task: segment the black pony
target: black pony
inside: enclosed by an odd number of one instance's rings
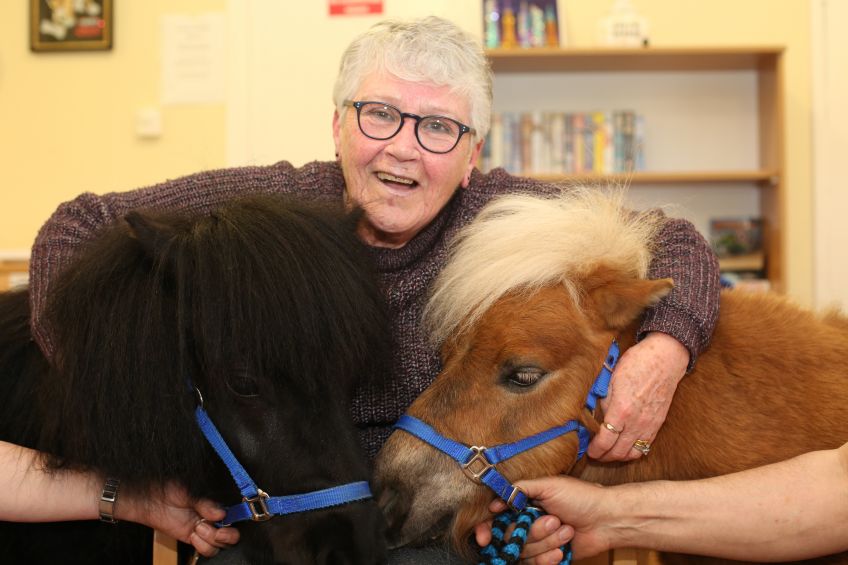
[[[369,467],[349,414],[349,401],[361,376],[381,373],[389,342],[385,311],[363,248],[354,235],[355,217],[334,209],[275,197],[254,197],[233,203],[202,217],[132,213],[88,247],[62,276],[52,291],[46,315],[57,350],[50,368],[31,339],[26,290],[0,295],[0,438],[49,453],[49,468],[92,469],[121,479],[121,492],[148,493],[174,480],[192,492],[230,505],[242,500],[233,480],[198,428],[194,415],[200,390],[207,411],[229,445],[259,487],[272,496],[295,494],[368,479]],[[244,525],[241,546],[250,561],[295,564],[371,564],[383,561],[383,521],[371,500]],[[43,525],[0,523],[0,560],[4,562],[150,563],[150,531],[137,525],[81,522]]]

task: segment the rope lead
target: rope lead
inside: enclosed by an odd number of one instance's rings
[[[492,539],[490,543],[479,551],[480,560],[478,565],[509,565],[518,563],[520,554],[526,543],[529,529],[533,522],[544,514],[540,509],[533,507],[527,507],[519,513],[507,510],[501,513],[495,517],[492,527]],[[572,554],[569,543],[561,547],[564,558],[559,565],[571,565]],[[505,532],[512,523],[515,523],[515,527],[509,539],[504,541]]]

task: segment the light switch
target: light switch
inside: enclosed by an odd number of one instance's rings
[[[136,112],[136,133],[137,137],[145,139],[153,139],[161,137],[162,133],[162,118],[160,109],[153,107],[140,108]]]

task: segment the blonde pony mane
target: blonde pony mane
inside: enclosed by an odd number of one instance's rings
[[[563,284],[578,304],[581,297],[576,281],[602,263],[638,278],[646,277],[651,255],[652,240],[664,217],[656,211],[637,213],[624,207],[625,190],[620,189],[572,188],[548,197],[522,194],[499,197],[488,204],[471,224],[462,230],[452,242],[447,265],[437,279],[424,312],[424,322],[434,344],[441,344],[451,336],[461,334],[475,323],[502,296],[516,290],[532,292],[546,286]]]

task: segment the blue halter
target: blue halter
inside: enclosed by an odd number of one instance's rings
[[[577,431],[579,443],[577,461],[585,454],[590,438],[590,431],[573,418],[565,423],[512,443],[502,444],[491,448],[475,446],[470,447],[443,436],[421,420],[408,415],[403,415],[394,426],[411,434],[439,450],[455,460],[470,479],[477,483],[486,485],[512,509],[517,512],[524,510],[528,503],[526,494],[504,477],[497,469],[496,465],[514,456],[572,431]],[[598,399],[606,397],[612,373],[620,355],[618,343],[614,340],[610,345],[606,359],[586,399],[585,405],[591,412],[596,408]]]
[[[253,521],[266,521],[277,515],[286,515],[331,507],[373,497],[368,484],[365,480],[302,494],[272,497],[259,489],[232,452],[202,406],[202,398],[197,391],[201,403],[195,410],[196,419],[202,432],[228,469],[243,497],[241,503],[227,507],[225,518],[215,525],[221,527],[249,519]]]

